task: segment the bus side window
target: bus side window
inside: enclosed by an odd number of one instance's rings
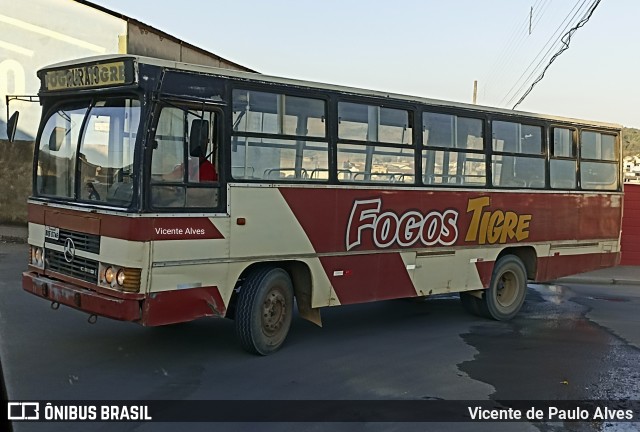
[[[581,148],[580,157],[580,169],[581,185],[582,189],[611,190],[616,190],[619,186],[618,171],[617,171],[619,155],[616,149],[617,137],[612,134],[586,130],[582,130],[580,136],[580,144]]]
[[[251,180],[262,180],[272,182],[305,181],[328,181],[329,149],[326,137],[326,102],[321,99],[301,97],[285,94],[233,89],[233,122],[231,144],[231,174],[234,179]]]
[[[492,160],[493,182],[494,186],[516,188],[544,188],[546,183],[545,176],[546,167],[542,136],[543,127],[520,123],[501,121],[493,121],[493,151]]]
[[[426,148],[423,152],[423,180],[424,184],[486,186],[486,169],[483,134],[484,126],[482,119],[464,117],[434,112],[424,112],[422,116],[423,141]]]
[[[219,199],[218,186],[218,171],[215,165],[217,161],[217,131],[216,126],[218,119],[215,112],[202,111],[198,112],[177,108],[172,106],[163,108],[156,129],[155,140],[157,144],[152,157],[151,178],[151,198],[153,207],[170,208],[208,208],[217,207]]]
[[[575,158],[575,150],[574,129],[555,127],[551,135],[553,140],[550,150],[551,155],[549,168],[550,170],[550,187],[556,189],[576,189],[576,176],[577,166]]]

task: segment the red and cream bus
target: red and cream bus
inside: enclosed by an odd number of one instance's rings
[[[249,351],[265,355],[281,347],[289,329],[295,302],[300,316],[319,325],[321,307],[458,292],[465,309],[496,320],[511,320],[523,305],[528,281],[544,281],[618,263],[622,208],[620,126],[313,83],[132,56],[92,57],[39,70],[43,115],[36,141],[32,196],[28,201],[30,260],[22,288],[58,306],[64,305],[99,316],[155,327],[210,316],[233,318],[241,345]]]

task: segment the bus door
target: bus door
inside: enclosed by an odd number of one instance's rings
[[[147,201],[150,212],[156,214],[153,218],[152,271],[152,289],[164,290],[226,285],[226,266],[219,261],[229,258],[228,237],[229,216],[226,212],[226,194],[221,186],[220,129],[223,116],[222,110],[215,107],[196,107],[166,102],[158,108],[157,122],[153,128],[149,188]]]

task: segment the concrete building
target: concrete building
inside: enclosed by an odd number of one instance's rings
[[[199,64],[246,71],[250,69],[218,56],[132,18],[83,0],[23,0],[4,3],[0,12],[0,96],[4,105],[7,95],[36,95],[40,86],[35,71],[46,65],[70,59],[95,55],[120,53],[142,55]],[[34,137],[40,112],[39,105],[19,100],[11,100],[10,111],[20,110],[19,130],[15,139],[31,141]],[[0,139],[6,138],[6,125],[7,117],[6,108],[0,111]]]

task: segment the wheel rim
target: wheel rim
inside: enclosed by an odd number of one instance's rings
[[[516,300],[519,289],[519,281],[517,275],[511,272],[506,272],[499,278],[496,288],[496,298],[497,302],[501,307],[506,308],[511,307]]]
[[[281,330],[287,318],[286,305],[286,299],[283,293],[277,289],[272,289],[267,295],[262,307],[262,329],[265,334],[269,336],[277,335]]]

